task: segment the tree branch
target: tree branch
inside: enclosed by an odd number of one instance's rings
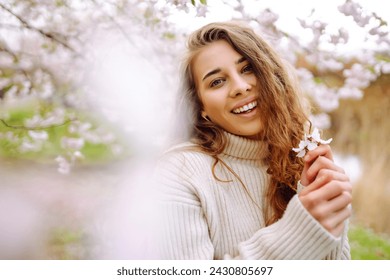
[[[43,36],[63,46],[67,49],[73,52],[76,52],[70,45],[56,37],[54,34],[47,32],[35,27],[30,24],[20,16],[13,12],[13,11],[2,4],[0,2],[0,8],[6,11],[12,15],[19,20],[20,23],[26,28],[35,32],[37,32],[41,34]]]
[[[42,130],[47,129],[64,126],[65,125],[74,121],[76,121],[76,119],[71,119],[67,120],[64,122],[60,124],[56,125],[45,126],[39,127],[32,127],[32,128],[21,125],[20,126],[12,125],[8,124],[7,122],[2,119],[0,119],[0,123],[1,121],[6,127],[14,129],[31,130]]]

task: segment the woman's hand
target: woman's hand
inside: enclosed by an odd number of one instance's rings
[[[301,185],[307,186],[299,193],[299,199],[308,212],[328,231],[335,236],[340,236],[344,228],[344,221],[350,217],[351,213],[350,203],[352,202],[352,186],[348,177],[342,168],[338,167],[333,161],[332,152],[329,145],[321,145],[314,150],[308,152],[304,158],[305,163],[303,171],[301,175]]]

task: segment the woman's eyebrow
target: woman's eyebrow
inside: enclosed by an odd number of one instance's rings
[[[247,60],[245,57],[242,57],[238,59],[235,63],[235,64],[239,64]]]
[[[222,69],[218,68],[216,69],[215,69],[209,72],[203,77],[202,81],[203,81],[208,77],[212,75],[220,72],[221,70]]]
[[[219,68],[217,68],[209,72],[203,77],[202,81],[203,81],[207,78],[212,75],[220,72],[222,70]],[[238,65],[239,64],[247,60],[245,57],[242,57],[238,59],[238,60],[234,63]]]

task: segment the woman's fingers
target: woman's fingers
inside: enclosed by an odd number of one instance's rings
[[[343,231],[344,227],[345,220],[347,220],[351,215],[351,208],[349,207],[345,207],[328,218],[321,223],[324,227],[327,230],[332,234],[337,237],[340,236]]]
[[[309,182],[311,182],[316,178],[320,171],[325,170],[332,170],[336,171],[340,173],[345,173],[345,171],[334,163],[334,162],[323,156],[319,156],[316,160],[311,163],[308,167],[306,171],[306,177]]]
[[[299,198],[302,204],[313,217],[328,231],[335,236],[339,236],[343,232],[345,220],[349,218],[351,214],[351,210],[350,205],[352,201],[352,186],[348,177],[342,168],[336,165],[333,161],[333,157],[331,149],[329,145],[320,145],[315,149],[308,152],[304,158],[304,168],[301,177],[301,182],[305,187],[299,194]]]
[[[328,213],[337,211],[351,203],[352,199],[351,190],[351,186],[349,182],[331,181],[333,182],[328,183],[325,185],[314,190],[298,194],[301,200],[306,209],[308,209],[315,218],[322,216],[322,213]],[[311,209],[316,209],[312,211]]]
[[[314,191],[316,189],[320,188],[326,184],[332,181],[332,180],[345,182],[349,182],[349,178],[346,174],[338,172],[338,171],[327,169],[323,169],[319,171],[318,172],[318,176],[314,177],[316,178],[300,192],[300,195],[305,195],[310,192]]]
[[[302,173],[302,176],[301,181],[304,181],[304,183],[308,184],[314,181],[315,178],[321,175],[320,172],[324,171],[325,170],[332,170],[336,171],[340,173],[345,173],[345,172],[341,167],[337,166],[334,162],[323,156],[320,156],[310,163],[305,163],[304,169]]]
[[[320,210],[326,213],[336,212],[346,207],[351,204],[352,200],[352,195],[346,182],[341,184],[331,184],[323,188],[319,189],[318,194],[324,202]],[[318,197],[316,201],[319,201]]]
[[[352,187],[349,181],[331,181],[321,186],[321,180],[315,180],[309,187],[314,189],[308,191],[305,189],[303,190],[307,192],[300,193],[299,197],[302,204],[313,217],[328,231],[336,236],[342,231],[342,226],[340,226],[344,221],[350,217],[351,213],[350,205],[352,201]]]
[[[343,170],[333,163],[333,158],[331,149],[329,145],[321,145],[313,150],[308,152],[304,158],[304,168],[301,177],[301,182],[303,185],[307,185],[311,183],[317,175],[320,169],[332,169],[336,170],[343,171]]]
[[[319,145],[316,149],[309,151],[308,151],[304,157],[304,161],[309,163],[317,158],[317,157],[322,156],[326,157],[327,158],[332,161],[333,161],[333,157],[331,149],[329,145]]]

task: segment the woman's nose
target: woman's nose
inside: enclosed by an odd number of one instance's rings
[[[251,85],[245,78],[240,75],[235,75],[237,76],[232,77],[232,83],[231,87],[230,96],[233,97],[240,95],[244,95],[245,94],[250,90],[252,86]]]

